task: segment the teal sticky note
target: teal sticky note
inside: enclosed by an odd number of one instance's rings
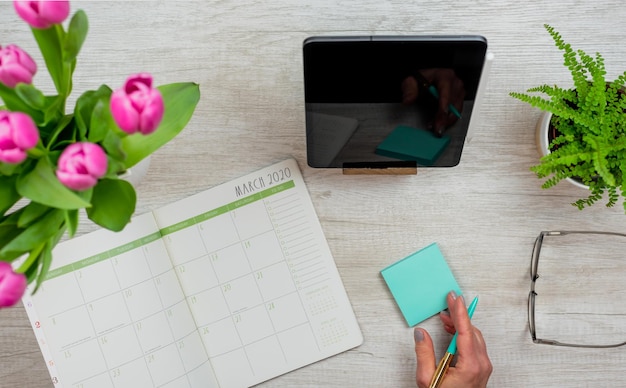
[[[437,159],[445,149],[451,140],[447,135],[439,138],[434,135],[429,131],[412,127],[399,125],[377,146],[375,152],[380,155],[407,161],[416,161],[422,165],[428,166],[434,164]]]
[[[437,244],[434,243],[387,267],[381,271],[383,277],[406,321],[409,326],[415,325],[447,308],[446,296],[453,289],[458,295],[462,294],[457,282],[452,273]]]

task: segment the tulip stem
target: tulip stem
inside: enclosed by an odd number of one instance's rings
[[[73,117],[73,114],[68,114],[70,115],[65,115],[60,119],[49,140],[47,145],[46,146],[49,151],[51,146],[56,144],[56,142],[57,138],[60,134],[71,121]]]
[[[42,243],[34,248],[34,249],[30,251],[28,258],[22,264],[15,272],[18,273],[25,273],[33,264],[40,256],[40,255],[44,248],[46,244],[47,243]]]

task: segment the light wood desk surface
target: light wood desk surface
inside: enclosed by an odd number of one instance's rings
[[[529,258],[535,237],[542,230],[581,229],[625,231],[626,217],[620,208],[606,209],[602,205],[580,212],[569,204],[585,192],[564,183],[549,191],[540,190],[540,182],[528,169],[537,161],[533,129],[540,112],[510,98],[507,93],[546,83],[569,84],[569,75],[542,24],[553,24],[574,47],[604,54],[610,77],[626,69],[626,10],[619,0],[581,1],[458,0],[453,2],[362,0],[301,2],[293,0],[227,0],[210,2],[164,1],[155,2],[73,1],[71,10],[84,9],[90,20],[90,31],[75,72],[74,94],[106,84],[117,88],[128,74],[144,70],[153,73],[157,84],[181,81],[199,82],[202,96],[194,117],[182,134],[155,154],[148,174],[138,188],[138,213],[146,212],[290,156],[297,158],[365,338],[363,346],[264,383],[268,387],[413,387],[415,365],[412,330],[406,326],[378,272],[383,267],[435,241],[439,244],[466,295],[481,295],[474,322],[483,331],[495,369],[489,387],[535,387],[625,386],[626,349],[600,350],[563,349],[532,344],[527,327],[527,307]],[[483,103],[476,112],[460,166],[450,169],[421,169],[417,176],[343,176],[339,170],[315,170],[306,166],[301,45],[306,36],[333,34],[480,34],[485,36],[495,57]],[[22,305],[0,311],[0,387],[52,387],[49,376]],[[31,32],[16,17],[10,2],[0,2],[0,44],[17,43],[39,59]],[[450,340],[435,317],[423,324],[433,335],[439,356]],[[624,269],[605,281],[608,288],[623,288]],[[36,84],[50,85],[42,63]],[[94,226],[84,223],[81,232],[93,230]]]

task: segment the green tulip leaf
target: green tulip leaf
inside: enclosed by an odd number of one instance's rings
[[[73,115],[63,115],[56,123],[54,127],[49,130],[49,134],[44,145],[48,150],[49,148],[60,145],[60,138],[69,139],[73,141],[75,137],[74,134],[76,130],[75,120]],[[60,151],[56,152],[60,155]],[[52,155],[53,153],[48,154]]]
[[[109,131],[113,131],[117,129],[114,123],[108,106],[112,91],[107,85],[103,85],[96,91],[91,90],[84,93],[78,98],[74,112],[77,125],[80,131],[80,139],[87,139],[91,142],[96,143],[102,141]]]
[[[93,188],[92,203],[92,207],[87,209],[88,217],[95,223],[103,227],[113,231],[121,231],[129,222],[135,210],[136,200],[136,194],[134,188],[129,182],[119,179],[101,179],[97,185]]]
[[[0,84],[0,97],[8,110],[13,111],[18,111],[23,112],[29,115],[37,124],[41,124],[44,118],[43,114],[22,100],[15,90],[8,87],[1,83]]]
[[[17,225],[19,218],[25,209],[23,207],[19,209],[10,213],[11,214],[3,215],[0,219],[0,226],[8,226],[17,227]],[[0,244],[1,247],[3,245],[1,244]]]
[[[25,227],[42,216],[50,209],[49,207],[35,202],[31,202],[26,206],[18,219],[17,225],[20,229]]]
[[[58,232],[47,241],[40,255],[41,268],[37,277],[37,282],[32,294],[35,294],[38,289],[43,281],[45,280],[53,259],[52,250],[57,244],[63,235],[65,227],[62,227]]]
[[[24,273],[26,275],[28,283],[31,283],[36,277],[38,270],[40,261],[42,256],[41,254],[46,244],[44,243],[30,251],[27,258],[19,267],[18,272]]]
[[[44,59],[47,68],[56,88],[59,93],[65,96],[70,93],[64,89],[67,87],[65,82],[63,61],[61,48],[62,44],[62,39],[65,35],[62,25],[53,25],[52,27],[45,29],[31,28],[34,37],[37,42]]]
[[[19,164],[13,164],[0,162],[0,175],[8,176],[15,175],[16,171],[18,171],[23,166]]]
[[[56,176],[52,164],[46,157],[40,159],[35,168],[28,173],[19,177],[17,181],[17,190],[20,195],[38,203],[60,209],[77,209],[91,206],[89,202],[60,183]]]
[[[199,85],[194,83],[177,83],[160,86],[158,88],[162,95],[166,109],[162,120],[159,126],[152,134],[146,135],[138,133],[128,136],[122,139],[122,146],[127,155],[126,164],[127,168],[131,167],[149,155],[174,138],[186,125],[192,116],[200,97]]]
[[[0,246],[4,246],[6,245],[21,233],[22,229],[18,228],[14,225],[0,225]],[[0,260],[4,260],[1,258],[0,256]]]
[[[11,176],[0,176],[0,214],[4,214],[8,210],[21,198],[15,187],[16,179],[17,179],[15,175]]]
[[[100,144],[104,149],[109,157],[108,171],[107,174],[117,175],[118,172],[125,170],[124,164],[122,162],[126,159],[126,154],[122,148],[121,138],[114,132],[110,130]]]
[[[15,88],[16,94],[27,104],[35,109],[40,110],[44,110],[46,103],[46,99],[43,93],[31,84],[19,83]]]
[[[96,92],[92,90],[90,90],[83,93],[77,100],[76,105],[74,109],[74,118],[77,126],[82,136],[86,136],[86,135],[91,118],[91,113],[95,104],[96,96],[95,98]]]
[[[102,142],[109,134],[116,135],[114,130],[115,126],[109,107],[109,96],[101,96],[99,100],[96,103],[91,114],[89,130],[87,139],[91,142],[96,143]]]
[[[8,257],[15,258],[26,252],[30,251],[43,241],[44,241],[55,235],[62,227],[64,220],[64,212],[58,209],[52,209],[50,212],[27,228],[22,230],[22,232],[0,249],[0,258]]]
[[[87,15],[83,10],[78,10],[71,19],[65,39],[64,52],[66,61],[71,61],[76,59],[85,40],[89,27]]]
[[[48,243],[47,243],[43,250],[39,255],[39,261],[41,264],[41,268],[36,278],[36,284],[31,294],[34,295],[37,291],[41,285],[45,278],[48,272],[52,262],[52,253]]]
[[[77,230],[79,222],[79,214],[78,209],[72,209],[70,210],[66,210],[65,213],[65,223],[67,227],[68,231],[68,234],[70,238],[74,236]]]
[[[59,96],[47,96],[43,113],[44,113],[43,122],[37,124],[43,125],[47,125],[53,120],[57,118],[62,118],[64,115],[63,109],[64,99]]]

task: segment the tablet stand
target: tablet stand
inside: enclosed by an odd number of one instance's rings
[[[417,175],[417,167],[408,167],[406,168],[343,168],[343,175]]]
[[[343,166],[343,174],[346,175],[417,175],[417,164],[414,162],[364,162],[362,163],[345,163]]]

